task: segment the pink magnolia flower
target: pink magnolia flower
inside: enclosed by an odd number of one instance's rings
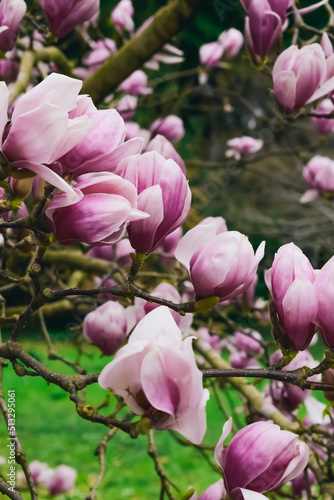
[[[292,243],[281,246],[275,256],[272,267],[265,274],[265,280],[272,296],[278,317],[291,344],[298,350],[303,350],[309,345],[316,330],[314,322],[317,314],[318,304],[316,289],[314,285],[315,277],[315,273],[309,260],[297,246]]]
[[[215,460],[222,468],[226,490],[233,499],[239,500],[239,490],[244,489],[253,492],[262,493],[276,488],[298,476],[307,465],[309,457],[309,448],[305,443],[299,440],[298,436],[288,431],[282,431],[278,425],[263,421],[254,423],[245,427],[234,436],[230,444],[225,449],[223,443],[230,433],[233,421],[229,419],[224,425],[222,435],[215,449]]]
[[[293,45],[281,53],[274,64],[273,71],[274,93],[279,104],[288,111],[298,110],[306,104],[308,104],[328,94],[334,90],[334,77],[328,78],[327,69],[327,62],[322,46],[317,43],[305,46],[300,49]]]
[[[147,145],[149,142],[151,135],[150,131],[145,129],[141,129],[138,123],[130,121],[126,121],[125,123],[126,129],[126,135],[125,137],[126,141],[139,137],[143,139],[143,148],[145,149]]]
[[[200,297],[218,296],[221,301],[235,297],[243,293],[252,283],[256,275],[258,264],[264,254],[265,242],[262,242],[254,256],[254,251],[247,237],[236,231],[226,231],[217,235],[218,230],[215,224],[198,225],[187,233],[180,242],[176,250],[175,255],[188,271],[196,293]]]
[[[161,242],[157,248],[157,251],[163,252],[164,254],[168,254],[169,256],[174,257],[176,248],[181,239],[183,234],[182,229],[183,228],[179,227],[178,228],[164,238],[163,238]]]
[[[103,39],[92,43],[91,47],[91,51],[83,59],[84,64],[94,70],[98,69],[107,58],[118,50],[115,41],[111,39]]]
[[[214,217],[211,216],[204,219],[198,223],[198,226],[203,225],[209,224],[213,224],[216,226],[217,230],[216,234],[220,234],[227,231],[227,227],[226,222],[224,218],[220,216]]]
[[[195,492],[195,494],[189,499],[192,500],[221,500],[225,497],[227,493],[225,489],[224,482],[221,478],[220,480],[213,484],[208,488],[198,497]]]
[[[74,486],[77,475],[77,471],[71,467],[65,465],[61,465],[55,469],[49,469],[43,473],[43,476],[41,476],[41,480],[48,489],[51,496],[55,496],[61,494],[69,492]]]
[[[0,82],[0,136],[4,137],[2,151],[6,159],[17,169],[25,168],[32,171],[71,196],[76,197],[73,189],[54,171],[50,167],[57,169],[55,163],[58,159],[76,146],[87,134],[95,123],[80,106],[83,98],[77,97],[83,82],[55,73],[45,78],[42,82],[17,100],[11,119],[11,124],[5,128],[7,121],[8,91],[5,83]]]
[[[83,324],[83,337],[99,348],[104,356],[110,356],[115,353],[125,339],[128,329],[127,317],[125,308],[117,302],[109,301],[86,315]]]
[[[131,32],[135,31],[134,30],[134,23],[133,19],[134,9],[131,0],[121,0],[111,12],[111,19],[115,26],[117,31],[121,32],[124,30]]]
[[[48,467],[47,463],[43,463],[36,460],[33,460],[29,465],[30,472],[33,480],[36,486],[42,479],[43,475],[48,468]]]
[[[199,50],[199,58],[201,64],[208,68],[215,67],[219,64],[223,56],[224,48],[222,44],[218,41],[215,41],[202,45]]]
[[[258,3],[264,8],[269,6],[270,10],[278,15],[281,19],[282,23],[284,23],[287,17],[287,11],[289,7],[293,5],[294,0],[257,0]],[[248,13],[253,5],[254,0],[241,0],[241,3],[247,13]]]
[[[167,307],[159,307],[148,314],[140,321],[130,336],[128,344],[119,350],[116,354],[114,360],[105,367],[99,377],[99,383],[104,390],[108,388],[123,397],[126,403],[134,413],[150,419],[152,428],[157,429],[172,429],[179,432],[193,443],[199,444],[202,440],[206,431],[205,405],[209,395],[207,389],[203,389],[202,382],[202,374],[197,367],[191,344],[193,339],[189,337],[182,341],[182,335]]]
[[[100,0],[69,0],[65,2],[62,0],[40,0],[40,5],[47,19],[51,31],[58,37],[63,37],[77,26],[82,24],[86,21],[90,21],[98,15],[100,6]]]
[[[334,348],[334,335],[333,314],[332,303],[334,296],[334,257],[332,257],[323,267],[316,276],[315,282],[315,286],[318,299],[318,310],[316,319],[316,323],[320,328],[322,338],[326,346],[330,348]]]
[[[292,494],[297,497],[301,498],[305,498],[303,496],[307,491],[309,487],[316,483],[316,478],[313,472],[309,467],[306,471],[307,478],[307,482],[306,483],[305,477],[305,473],[304,471],[300,473],[297,477],[292,480]]]
[[[103,110],[97,110],[91,100],[88,96],[80,96],[78,102],[77,108],[69,114],[70,118],[75,120],[81,113],[85,113],[88,118],[94,121],[94,125],[85,137],[67,153],[58,159],[64,173],[72,173],[74,179],[86,173],[106,171],[113,172],[122,158],[135,154],[140,153],[143,145],[143,139],[139,137],[134,138],[130,141],[124,142],[126,129],[123,119],[117,111],[113,109]]]
[[[148,144],[146,148],[146,152],[152,151],[156,151],[166,159],[171,159],[175,161],[180,167],[186,176],[186,167],[184,162],[171,143],[164,135],[157,134]]]
[[[7,52],[12,49],[16,41],[20,24],[26,12],[27,7],[24,0],[1,0],[0,5],[0,50]]]
[[[124,235],[129,222],[149,217],[147,214],[137,209],[137,192],[132,183],[112,173],[103,172],[92,175],[86,174],[74,188],[79,200],[70,205],[65,194],[57,194],[51,202],[46,212],[47,216],[52,220],[54,233],[62,244],[67,245],[80,241],[93,245],[110,245],[120,240]]]
[[[227,143],[230,149],[228,149],[225,153],[227,157],[233,157],[239,161],[242,156],[255,153],[262,149],[263,145],[263,141],[259,139],[255,139],[251,137],[247,136],[241,136],[228,140]]]
[[[120,176],[132,182],[138,192],[138,209],[150,214],[149,220],[141,222],[132,222],[128,228],[130,243],[136,251],[147,253],[152,252],[166,236],[183,224],[189,212],[191,200],[191,192],[186,179],[180,167],[172,159],[166,160],[157,153],[153,151],[142,155],[136,155],[122,160],[118,165],[117,172]]]
[[[152,134],[158,134],[162,135],[171,142],[176,142],[183,138],[185,132],[182,119],[175,115],[169,115],[164,118],[160,118],[154,121],[151,126],[150,130]]]
[[[317,130],[321,134],[328,135],[334,131],[334,119],[326,118],[320,118],[312,117],[311,120]],[[325,99],[320,103],[314,111],[314,114],[325,115],[329,115],[334,112],[334,106],[333,102],[329,99]]]
[[[147,75],[141,70],[137,70],[131,74],[127,79],[123,81],[119,87],[119,89],[128,94],[137,96],[138,95],[146,95],[152,93],[152,89],[147,87]]]
[[[303,170],[303,177],[310,189],[306,191],[300,200],[303,203],[312,201],[320,195],[328,191],[334,191],[334,161],[327,157],[316,155],[308,163]]]
[[[274,45],[283,32],[283,27],[282,20],[279,14],[272,10],[272,7],[269,0],[251,0],[248,11],[248,16],[245,21],[245,38],[249,49],[252,55],[257,56],[263,56],[270,53]],[[287,0],[281,0],[281,4],[286,4]],[[282,10],[283,13],[284,8]]]
[[[243,44],[244,40],[242,33],[238,30],[234,28],[230,28],[219,35],[218,41],[222,44],[224,51],[224,55],[229,59],[234,58],[239,52]]]
[[[152,296],[171,301],[178,304],[182,303],[182,299],[179,293],[176,288],[172,285],[165,282],[161,282],[151,293]],[[135,301],[135,305],[137,309],[136,313],[137,321],[154,309],[160,307],[158,303],[148,302],[143,299],[138,299],[138,297]],[[175,322],[182,332],[186,332],[190,327],[192,323],[193,319],[193,314],[188,313],[182,316],[174,310],[170,310],[171,313]]]
[[[267,394],[274,398],[274,402],[285,411],[289,411],[290,412],[296,410],[306,399],[311,393],[309,390],[304,390],[295,385],[287,383],[273,381]],[[294,370],[306,366],[310,368],[315,368],[319,363],[314,360],[310,352],[306,349],[305,351],[299,352],[295,358],[282,370],[287,371]],[[282,356],[281,350],[276,350],[270,357],[270,364],[272,365],[278,362]],[[319,382],[321,379],[321,375],[315,375],[308,380]]]
[[[124,120],[127,120],[131,119],[134,115],[137,107],[138,101],[138,100],[137,96],[129,95],[125,95],[117,102],[116,107],[117,110]]]
[[[16,61],[9,60],[5,59],[0,59],[0,72],[1,80],[6,82],[6,84],[12,83],[16,80],[19,70],[19,63]]]
[[[135,251],[127,238],[123,238],[112,246],[108,245],[106,246],[93,246],[86,254],[87,257],[94,258],[103,259],[111,262],[113,261],[117,262],[118,266],[123,267],[131,265],[132,261],[130,254]]]

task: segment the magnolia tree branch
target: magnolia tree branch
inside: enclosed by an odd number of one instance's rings
[[[128,42],[108,59],[94,74],[84,81],[82,93],[90,95],[95,103],[102,101],[105,97],[117,88],[120,83],[152,57],[157,52],[174,36],[182,30],[184,26],[194,15],[202,0],[172,0],[157,12],[151,24],[139,35]]]
[[[227,380],[251,405],[256,412],[272,420],[283,429],[295,432],[299,430],[299,424],[290,420],[272,404],[265,400],[264,395],[258,391],[255,386],[250,384],[243,378],[235,378],[231,376]],[[211,366],[220,370],[224,370],[231,369],[230,365],[224,360],[220,356],[217,352],[209,348],[207,343],[200,339],[196,339],[195,344],[196,348]]]
[[[13,491],[9,488],[11,488],[0,476],[0,491],[2,494],[7,496],[13,500],[23,500],[22,496],[16,491],[15,490]]]
[[[309,373],[311,369],[305,367],[291,371],[281,371],[270,369],[236,369],[232,368],[220,369],[205,369],[201,370],[203,374],[203,378],[212,378],[249,377],[260,378],[279,381],[295,385],[303,389],[327,391],[334,391],[334,385],[316,382],[307,381],[306,379],[314,374]]]

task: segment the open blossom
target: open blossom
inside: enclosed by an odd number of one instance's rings
[[[159,134],[164,136],[171,142],[176,142],[183,138],[185,132],[182,119],[175,115],[169,115],[164,118],[160,118],[154,121],[150,127],[150,131],[154,134]]]
[[[316,276],[315,284],[318,300],[318,310],[316,319],[316,323],[320,328],[322,338],[326,346],[332,349],[334,346],[334,336],[333,313],[334,287],[334,257],[332,257],[323,267]]]
[[[64,155],[57,159],[62,168],[63,173],[71,173],[74,179],[86,173],[106,171],[113,172],[122,158],[141,152],[143,144],[143,139],[139,137],[133,138],[132,140],[124,142],[126,129],[123,119],[115,109],[101,110],[97,110],[92,101],[88,96],[79,96],[78,105],[76,109],[70,112],[69,117],[74,120],[83,113],[95,124],[82,140]]]
[[[328,191],[334,191],[334,161],[327,157],[316,155],[308,163],[303,170],[303,177],[310,189],[307,190],[301,198],[300,201],[304,203],[312,201],[320,195]]]
[[[297,246],[292,243],[281,246],[274,258],[272,268],[265,273],[265,280],[272,296],[276,311],[281,324],[283,326],[285,334],[284,338],[278,339],[280,343],[287,342],[290,346],[303,351],[310,343],[316,330],[315,321],[318,309],[318,300],[315,285],[314,287],[315,273],[309,260]]]
[[[137,209],[137,192],[132,183],[112,173],[104,172],[82,176],[75,189],[79,200],[70,205],[65,193],[55,195],[46,212],[47,216],[52,220],[54,233],[62,244],[67,245],[77,242],[83,242],[93,245],[110,245],[122,239],[125,233],[127,225],[132,221],[148,217],[149,215]]]
[[[243,44],[243,37],[242,33],[234,28],[224,31],[219,37],[217,41],[211,42],[207,44],[202,45],[199,50],[199,56],[201,64],[209,68],[212,67],[219,66],[221,60],[223,56],[225,56],[230,59],[236,56]]]
[[[111,19],[115,26],[118,31],[121,32],[125,30],[132,32],[134,31],[134,20],[133,22],[134,9],[131,0],[121,0],[111,12]]]
[[[180,167],[171,159],[167,160],[157,153],[154,151],[126,158],[119,163],[116,173],[134,184],[138,191],[138,209],[150,214],[150,218],[146,221],[131,222],[128,228],[130,243],[136,251],[146,253],[152,252],[166,236],[183,224],[189,212],[191,200],[191,192],[186,179]]]
[[[42,474],[41,480],[48,489],[51,496],[55,496],[61,494],[69,492],[74,486],[77,475],[77,471],[71,467],[65,465],[61,465],[55,469],[49,469]]]
[[[196,226],[183,237],[176,250],[175,255],[188,271],[196,293],[200,297],[218,296],[221,301],[241,295],[252,283],[256,275],[258,264],[264,254],[265,242],[262,242],[254,256],[254,250],[247,237],[236,231],[225,231],[219,234],[216,224],[205,224]]]
[[[78,96],[83,82],[62,75],[53,73],[46,78],[38,85],[17,100],[11,119],[11,124],[5,128],[7,121],[8,90],[4,82],[0,82],[0,136],[4,136],[2,151],[6,159],[17,169],[25,168],[34,172],[55,186],[73,196],[75,192],[62,178],[47,165],[51,166],[61,157],[77,145],[87,134],[95,123],[81,108],[82,98]]]
[[[12,49],[15,43],[17,37],[20,24],[25,14],[27,6],[24,0],[1,0],[0,5],[0,50],[7,52]]]
[[[62,0],[40,0],[40,5],[47,18],[48,24],[52,32],[58,37],[63,37],[77,26],[96,17],[99,12],[100,4],[100,0],[69,0],[65,2]]]
[[[312,117],[311,120],[313,124],[316,128],[319,133],[327,135],[334,131],[334,119],[326,118],[320,118]],[[334,105],[331,99],[325,99],[320,103],[314,111],[314,114],[325,115],[329,115],[334,112]]]
[[[209,395],[207,389],[203,389],[202,382],[202,374],[197,367],[190,337],[182,341],[182,335],[167,307],[159,307],[148,314],[140,321],[130,336],[128,344],[121,348],[116,354],[114,360],[105,367],[99,377],[99,383],[103,389],[110,389],[122,397],[134,413],[150,419],[151,427],[155,429],[172,429],[179,432],[193,443],[200,444],[206,431],[205,405]]]
[[[244,155],[246,155],[258,152],[263,146],[263,141],[260,139],[255,139],[251,137],[247,136],[241,136],[243,137],[238,137],[228,140],[227,143],[230,149],[228,149],[225,153],[227,157],[234,157],[237,161]]]
[[[247,491],[261,493],[274,489],[297,477],[307,465],[309,456],[309,448],[305,443],[299,440],[298,436],[288,431],[282,431],[279,426],[268,422],[257,422],[245,427],[236,434],[229,445],[225,449],[223,443],[231,431],[232,421],[231,419],[224,424],[222,435],[215,449],[215,460],[222,468],[226,490],[232,499],[253,498],[245,495]],[[240,488],[245,490],[244,496],[240,496]]]
[[[123,81],[119,87],[119,89],[123,91],[128,94],[137,96],[138,95],[146,95],[152,93],[152,89],[147,87],[147,75],[141,70],[135,70],[129,77]]]
[[[102,351],[103,355],[110,356],[115,353],[125,339],[128,329],[126,310],[122,305],[117,302],[109,301],[86,315],[83,324],[83,337],[98,347]]]
[[[314,43],[303,47],[299,49],[294,44],[280,54],[275,63],[273,69],[273,75],[274,91],[276,98],[280,105],[288,111],[298,110],[306,104],[308,104],[330,93],[334,90],[334,76],[329,77],[326,58],[323,50],[320,44]]]

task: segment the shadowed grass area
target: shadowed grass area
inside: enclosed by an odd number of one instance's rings
[[[4,369],[4,393],[6,398],[8,389],[16,389],[16,429],[29,461],[36,460],[47,463],[53,469],[62,463],[74,467],[78,472],[76,487],[68,496],[64,495],[58,496],[59,500],[70,499],[82,499],[86,497],[99,472],[98,458],[94,454],[97,444],[109,430],[103,426],[83,420],[77,414],[73,404],[66,393],[56,386],[47,386],[46,382],[39,377],[17,377],[10,365]],[[98,489],[97,498],[142,500],[150,498],[159,498],[160,490],[160,481],[155,473],[153,461],[147,454],[147,436],[141,436],[135,441],[119,430],[109,443],[106,458],[106,473]],[[179,445],[169,431],[155,432],[155,439],[161,459],[168,476],[179,489],[174,495],[179,499],[191,484],[199,494],[211,484],[219,479],[219,475],[211,469],[200,452],[192,447]],[[208,427],[205,443],[214,446],[220,436],[225,419],[218,408],[215,400],[212,395],[207,407]],[[72,369],[61,362],[47,360],[45,345],[37,341],[22,342],[29,353],[42,361],[53,371],[69,374],[73,373]],[[110,359],[101,358],[96,348],[86,346],[87,355],[82,356],[82,364],[89,374],[100,371]],[[96,384],[87,389],[86,402],[94,406],[102,405],[107,393]],[[57,343],[57,352],[73,362],[76,358],[75,348],[69,343]],[[0,454],[7,461],[7,438],[6,429],[2,420],[0,428]],[[100,411],[107,415],[113,411],[116,401],[111,397],[110,406]],[[227,414],[230,414],[229,404],[221,390],[221,394]],[[47,498],[47,491],[39,487],[40,498]],[[1,475],[7,475],[7,464],[0,466]],[[234,405],[241,406],[233,394],[229,393]],[[213,462],[213,452],[208,450],[207,455]],[[30,498],[29,492],[23,492],[24,499]],[[182,437],[175,432],[174,436]]]

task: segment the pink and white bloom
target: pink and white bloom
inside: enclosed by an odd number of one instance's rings
[[[320,118],[312,117],[311,120],[313,124],[317,130],[320,134],[328,135],[334,131],[334,118]],[[334,111],[334,105],[331,99],[325,99],[320,103],[314,111],[314,114],[325,115],[331,115]]]
[[[131,0],[121,0],[111,12],[111,19],[115,26],[117,31],[121,32],[124,30],[129,31],[130,33],[134,31],[134,20],[133,22],[134,9]]]
[[[83,337],[98,347],[104,356],[110,356],[115,353],[122,343],[127,335],[128,327],[126,309],[120,304],[118,302],[108,301],[93,311],[86,315],[83,324]]]
[[[5,157],[12,166],[18,169],[24,168],[30,170],[39,175],[45,180],[75,198],[75,194],[73,190],[52,168],[59,171],[59,166],[54,165],[56,161],[76,146],[88,133],[94,125],[94,122],[81,107],[82,99],[78,95],[82,85],[81,81],[58,74],[53,73],[46,78],[38,85],[17,100],[11,119],[11,124],[6,128],[7,118],[8,92],[6,84],[0,81],[0,134],[5,137],[2,146],[2,151]]]
[[[40,0],[40,5],[47,19],[51,31],[58,37],[63,37],[77,26],[82,24],[87,21],[95,19],[99,12],[100,4],[100,0],[69,0],[65,2],[62,0]]]
[[[143,139],[143,149],[145,149],[150,140],[151,134],[149,130],[145,129],[141,129],[138,123],[130,121],[126,121],[125,123],[126,129],[126,135],[125,137],[126,141],[136,138],[136,141],[138,137],[139,137]]]
[[[312,201],[321,195],[328,191],[334,191],[334,161],[327,157],[316,155],[308,163],[303,170],[303,178],[310,188],[303,195],[300,200],[300,202],[305,203]]]
[[[219,216],[215,217],[209,216],[198,223],[198,226],[203,225],[209,224],[213,224],[215,225],[217,230],[215,234],[220,234],[224,232],[228,231],[226,223],[226,221],[223,217]]]
[[[152,93],[152,89],[147,87],[147,75],[141,70],[137,70],[131,74],[128,78],[123,81],[119,87],[119,89],[128,94],[137,96],[140,95],[146,95]]]
[[[318,310],[316,319],[316,323],[319,327],[321,332],[322,338],[326,346],[332,349],[334,346],[334,336],[333,313],[332,306],[334,295],[334,257],[332,257],[323,267],[318,273],[315,281],[315,285],[318,301]]]
[[[258,264],[264,254],[265,242],[262,242],[254,256],[254,250],[247,237],[236,231],[228,231],[218,234],[218,230],[215,224],[198,225],[187,233],[180,242],[176,250],[175,255],[188,271],[193,285],[198,297],[218,296],[221,301],[227,300],[242,294],[252,283],[256,275]]]
[[[299,49],[294,44],[280,54],[275,63],[273,69],[273,75],[274,91],[276,98],[280,105],[288,111],[297,111],[305,105],[310,103],[330,93],[334,90],[334,76],[328,77],[327,61],[323,50],[320,44],[316,44],[307,45]]]
[[[244,40],[242,33],[238,30],[234,28],[230,28],[219,35],[218,41],[222,44],[224,51],[224,55],[229,59],[234,58],[239,52],[243,44]]]
[[[116,107],[117,110],[124,120],[130,120],[134,115],[137,107],[138,101],[138,97],[133,95],[125,95],[117,102]]]
[[[171,159],[175,161],[180,167],[184,174],[186,175],[186,167],[184,162],[171,143],[165,136],[158,134],[149,142],[146,148],[146,152],[152,151],[156,151],[166,159]]]
[[[13,48],[16,41],[20,24],[26,12],[27,7],[24,0],[1,0],[0,5],[0,50],[7,52]]]
[[[215,41],[202,45],[199,50],[199,55],[200,63],[207,68],[210,68],[218,66],[223,56],[224,48],[222,44],[219,41]]]
[[[233,499],[240,500],[240,488],[252,492],[262,493],[276,488],[297,477],[307,465],[309,457],[309,448],[305,443],[299,440],[298,436],[288,431],[282,431],[278,425],[263,421],[254,423],[245,427],[236,434],[229,445],[225,449],[223,443],[231,431],[232,421],[230,418],[224,425],[222,435],[215,449],[214,455],[217,463],[222,468],[226,490]],[[244,498],[252,498],[252,496],[244,496]]]
[[[48,468],[48,467],[47,463],[40,462],[36,460],[35,460],[30,463],[29,464],[29,469],[33,480],[36,486],[43,479],[43,475]]]
[[[318,301],[316,289],[314,284],[315,278],[315,273],[309,260],[303,253],[300,248],[292,243],[281,246],[275,256],[272,267],[265,274],[265,280],[272,296],[278,317],[287,337],[292,345],[299,350],[304,350],[310,343],[316,331],[315,322],[318,309]]]
[[[164,118],[160,118],[154,121],[150,127],[151,134],[158,134],[162,135],[171,142],[176,142],[183,138],[185,132],[183,123],[182,119],[175,115],[169,115]]]
[[[172,429],[179,432],[193,443],[200,444],[206,431],[206,424],[205,407],[209,394],[207,389],[203,389],[202,382],[202,374],[197,367],[190,337],[182,341],[182,335],[167,307],[159,307],[148,314],[140,321],[130,336],[128,344],[119,350],[116,354],[114,360],[105,367],[99,377],[99,383],[103,389],[110,389],[124,398],[126,403],[134,413],[150,419],[152,428],[157,429]]]
[[[257,152],[262,149],[263,145],[263,141],[260,139],[255,139],[251,137],[247,136],[241,136],[228,140],[227,144],[229,148],[225,153],[227,157],[233,157],[237,160],[240,160],[242,156],[256,153]]]
[[[134,221],[148,217],[149,215],[137,209],[137,192],[132,183],[112,173],[101,172],[92,175],[87,173],[74,188],[79,200],[74,203],[70,204],[65,194],[57,194],[51,202],[46,212],[47,216],[52,220],[54,233],[62,244],[67,245],[77,242],[83,242],[93,245],[110,245],[122,239],[130,221]]]
[[[168,254],[169,256],[174,257],[176,248],[181,239],[183,234],[182,229],[183,228],[179,227],[178,228],[164,238],[163,239],[157,248],[157,251],[163,252],[164,254]]]
[[[55,469],[49,469],[43,473],[41,480],[48,489],[51,496],[55,496],[61,494],[67,493],[74,487],[77,475],[77,471],[71,467],[65,465],[61,465]]]
[[[88,96],[80,96],[78,100],[78,105],[76,109],[69,114],[71,119],[75,119],[83,112],[95,124],[85,137],[69,151],[57,160],[61,165],[63,173],[72,173],[74,179],[86,173],[106,171],[113,172],[116,168],[121,159],[134,154],[140,153],[143,145],[143,139],[139,137],[134,138],[130,141],[124,142],[126,130],[125,124],[123,119],[115,109],[101,110],[97,110],[91,100]]]
[[[154,151],[126,158],[119,163],[116,173],[131,182],[138,190],[138,209],[150,214],[150,220],[133,222],[128,226],[128,232],[131,245],[139,252],[148,253],[152,252],[166,236],[183,224],[189,212],[191,200],[191,192],[186,179],[180,167],[171,159],[167,160],[157,153]]]

